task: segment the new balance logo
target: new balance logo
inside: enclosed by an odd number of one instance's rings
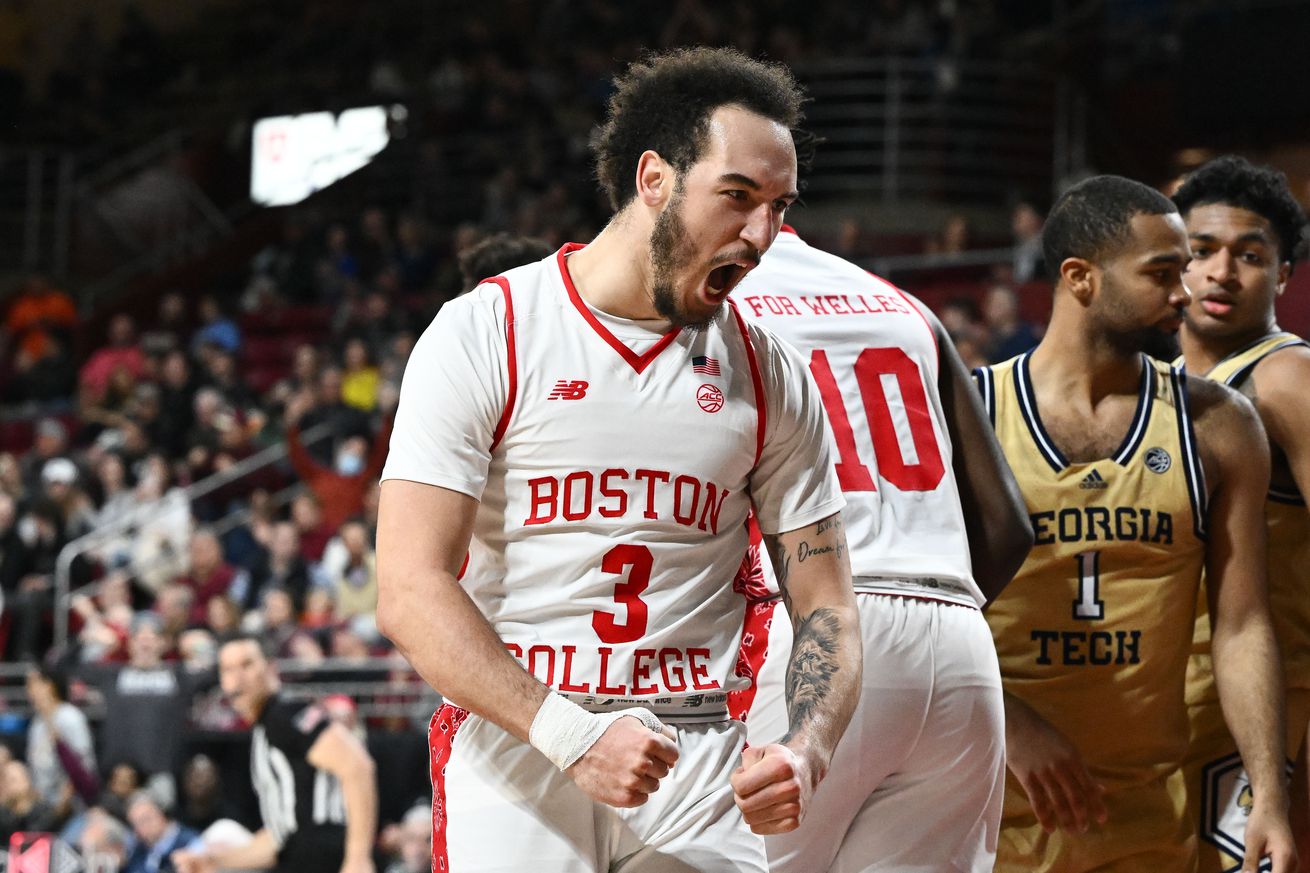
[[[1079,487],[1084,490],[1097,489],[1107,489],[1108,483],[1100,474],[1098,470],[1094,469],[1081,481]]]
[[[584,398],[589,385],[588,381],[581,381],[559,380],[549,395],[547,400],[578,400]]]

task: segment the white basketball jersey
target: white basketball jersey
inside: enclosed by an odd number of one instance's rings
[[[937,598],[981,607],[985,600],[973,579],[966,528],[952,465],[952,445],[938,391],[939,358],[935,334],[915,303],[893,285],[836,256],[811,247],[787,229],[733,293],[740,312],[749,321],[764,324],[803,353],[818,386],[831,426],[839,480],[847,501],[844,518],[857,590],[907,594],[906,580],[916,580]]]
[[[746,520],[754,502],[761,526],[772,533],[803,527],[838,511],[844,502],[834,478],[820,401],[801,360],[757,326],[749,327],[728,305],[704,331],[687,331],[606,316],[583,301],[567,272],[572,245],[538,263],[511,270],[445,307],[418,344],[407,368],[386,477],[421,481],[470,494],[481,499],[462,584],[512,652],[538,679],[593,711],[641,704],[664,716],[722,717],[727,692],[745,683],[735,672],[746,603],[733,581],[747,547]]]

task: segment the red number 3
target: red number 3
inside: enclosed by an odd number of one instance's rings
[[[599,610],[594,611],[592,622],[594,630],[603,642],[613,644],[634,642],[642,638],[647,628],[648,612],[646,603],[640,599],[640,594],[648,587],[652,568],[652,557],[649,547],[625,544],[614,547],[603,556],[601,570],[606,573],[621,575],[630,567],[626,581],[615,583],[614,602],[626,608],[626,619],[622,622],[617,621],[614,614]]]
[[[914,361],[901,348],[870,348],[862,351],[855,361],[854,372],[864,407],[880,476],[903,491],[932,491],[944,476],[944,464],[937,442],[921,373]],[[851,423],[826,354],[823,350],[814,350],[810,366],[832,427],[839,455],[836,471],[843,491],[877,491],[871,470],[860,461]],[[914,463],[906,463],[882,376],[893,376],[900,395],[896,408],[905,418],[917,458]]]

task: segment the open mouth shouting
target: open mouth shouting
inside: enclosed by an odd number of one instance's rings
[[[709,272],[701,290],[701,296],[706,304],[716,306],[722,303],[741,280],[758,262],[758,256],[744,256],[713,267]]]

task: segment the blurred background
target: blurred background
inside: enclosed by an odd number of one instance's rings
[[[254,823],[245,731],[212,686],[215,645],[239,627],[266,633],[292,697],[327,700],[332,712],[368,739],[383,781],[384,842],[397,872],[427,870],[426,817],[406,810],[428,804],[424,731],[436,698],[376,633],[373,541],[379,472],[408,349],[442,304],[468,288],[459,260],[496,233],[537,238],[547,247],[591,239],[607,218],[587,150],[615,73],[646,49],[722,43],[790,64],[813,97],[806,126],[823,139],[790,222],[811,242],[859,262],[920,296],[938,311],[971,366],[1016,355],[1039,339],[1051,302],[1038,242],[1045,211],[1064,187],[1094,172],[1118,172],[1167,190],[1183,172],[1230,150],[1283,169],[1303,203],[1310,199],[1310,5],[1300,0],[880,0],[862,4],[683,0],[654,5],[595,0],[384,0],[364,6],[342,0],[0,0],[0,745],[0,841],[36,822],[110,861],[135,838],[123,804],[134,785],[152,785],[164,813],[198,829],[223,814]],[[93,739],[79,769],[28,754],[29,732],[51,704],[31,662],[55,666]],[[1297,270],[1279,306],[1283,328],[1310,331],[1309,271]],[[125,669],[160,678],[124,689]]]

